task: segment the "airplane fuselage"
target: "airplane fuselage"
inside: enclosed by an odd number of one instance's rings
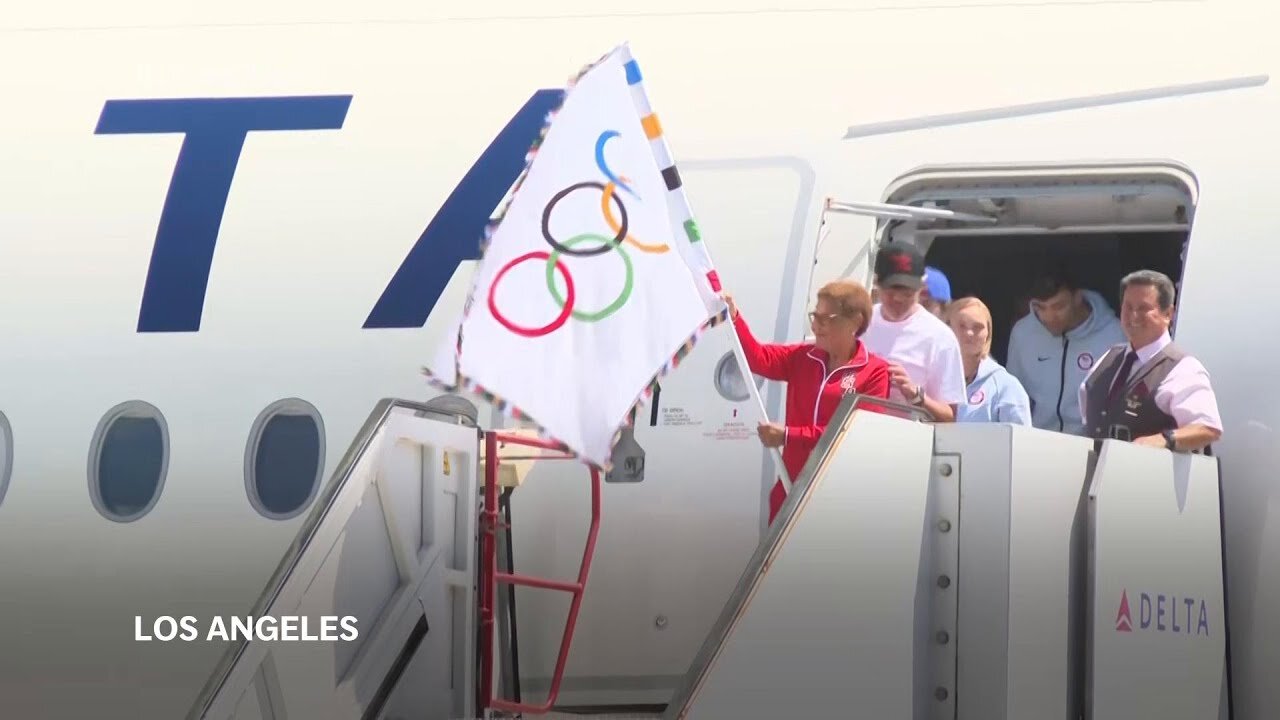
[[[5,344],[0,384],[0,586],[0,708],[13,717],[171,717],[184,712],[224,647],[212,642],[136,642],[135,619],[243,614],[256,598],[328,475],[378,398],[430,396],[420,370],[460,312],[484,226],[524,166],[525,154],[569,76],[624,38],[644,63],[649,87],[719,274],[762,339],[798,339],[815,286],[841,274],[867,280],[866,252],[879,231],[868,221],[819,234],[824,198],[882,201],[923,175],[956,171],[955,187],[975,168],[1036,166],[1041,176],[1099,164],[1184,167],[1195,212],[1181,282],[1176,338],[1210,369],[1227,429],[1218,449],[1224,474],[1236,716],[1266,718],[1280,706],[1279,671],[1280,527],[1273,518],[1280,412],[1266,381],[1277,339],[1267,332],[1272,224],[1263,211],[1280,115],[1267,32],[1249,4],[1020,4],[942,7],[848,1],[813,9],[708,1],[609,11],[571,0],[465,8],[383,0],[358,6],[281,1],[270,6],[60,3],[11,9],[0,22],[5,110],[0,116],[0,332]],[[616,700],[660,698],[692,656],[759,537],[772,478],[746,397],[714,384],[730,346],[723,336],[706,340],[662,389],[659,403],[637,432],[648,456],[645,483],[608,487],[599,556],[565,692]],[[562,576],[578,559],[586,493],[552,481],[586,475],[579,467],[542,465],[514,502],[524,569]],[[529,632],[528,647],[555,648],[559,621]],[[770,415],[781,417],[782,387],[764,386]],[[531,598],[528,613],[562,613]],[[643,679],[611,686],[602,676]],[[501,424],[484,408],[481,424]]]

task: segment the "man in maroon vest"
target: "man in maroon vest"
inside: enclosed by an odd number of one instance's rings
[[[1192,452],[1201,450],[1221,438],[1222,424],[1208,373],[1202,364],[1173,344],[1168,331],[1174,311],[1174,284],[1165,274],[1143,269],[1122,279],[1121,325],[1129,343],[1113,346],[1093,368],[1081,386],[1078,399],[1088,434],[1095,439],[1118,439],[1171,450]]]

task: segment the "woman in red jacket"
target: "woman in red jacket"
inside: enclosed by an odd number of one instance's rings
[[[872,316],[872,300],[864,286],[852,280],[837,280],[819,289],[815,310],[809,314],[815,341],[811,343],[787,344],[762,344],[755,339],[729,294],[724,297],[751,371],[762,377],[787,383],[785,424],[761,423],[758,427],[759,438],[766,447],[781,447],[784,466],[792,481],[797,478],[844,395],[853,392],[877,398],[889,398],[890,378],[886,361],[870,353],[859,338],[866,331]],[[780,478],[770,492],[770,525],[787,495]]]

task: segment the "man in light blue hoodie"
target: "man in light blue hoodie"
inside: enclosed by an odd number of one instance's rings
[[[1014,325],[1010,335],[1007,369],[1021,382],[1031,400],[1032,424],[1037,428],[1060,431],[1081,436],[1087,435],[1079,406],[1078,389],[1095,362],[1101,359],[1111,346],[1125,342],[1123,330],[1109,303],[1097,292],[1080,288],[1062,269],[1043,274],[1031,288],[1031,312]]]

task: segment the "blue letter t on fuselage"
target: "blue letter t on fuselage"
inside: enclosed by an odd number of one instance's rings
[[[137,332],[169,332],[198,331],[218,234],[233,177],[247,133],[254,131],[341,129],[352,96],[113,100],[105,103],[95,134],[183,133],[185,137],[176,164],[160,219],[139,312]]]

